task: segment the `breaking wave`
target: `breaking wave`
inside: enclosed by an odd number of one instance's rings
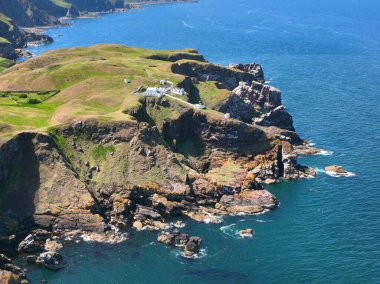
[[[184,21],[182,21],[182,25],[187,28],[193,29],[197,29],[195,27],[189,24]]]

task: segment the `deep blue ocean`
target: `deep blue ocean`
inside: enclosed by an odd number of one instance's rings
[[[131,232],[127,241],[117,245],[103,245],[92,243],[67,243],[62,252],[68,262],[67,268],[57,272],[31,268],[29,274],[36,284],[43,278],[50,283],[276,283],[380,283],[380,4],[379,0],[312,0],[200,0],[200,3],[173,4],[150,6],[128,12],[104,15],[97,19],[76,19],[72,26],[48,29],[47,33],[54,37],[55,43],[30,50],[37,53],[56,48],[89,45],[101,43],[116,43],[156,49],[196,48],[210,61],[221,64],[255,61],[263,65],[267,81],[283,91],[283,102],[293,116],[296,128],[302,137],[333,153],[299,159],[302,163],[321,169],[330,164],[341,165],[357,175],[349,178],[334,178],[320,170],[317,178],[282,183],[268,187],[277,197],[282,205],[276,210],[259,216],[227,217],[222,224],[200,224],[184,219],[188,225],[183,231],[203,237],[206,254],[201,258],[192,260],[180,258],[177,251],[154,242],[156,234],[149,232]],[[253,227],[257,235],[251,239],[239,239],[234,236],[234,230]]]

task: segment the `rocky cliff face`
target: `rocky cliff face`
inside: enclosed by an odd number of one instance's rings
[[[201,64],[198,62],[184,61],[186,62],[179,62],[172,65],[172,72],[195,78],[198,80],[203,82],[212,81],[218,82],[220,88],[225,88],[231,90],[238,86],[240,82],[244,82],[249,83],[253,81],[257,81],[259,82],[263,80],[260,76],[260,74],[245,72],[238,69],[232,68],[227,68],[212,64],[205,63]]]
[[[132,112],[137,118],[137,122],[103,123],[91,120],[79,122],[52,130],[49,135],[34,133],[23,133],[2,145],[0,152],[0,190],[3,234],[26,230],[36,226],[45,229],[78,229],[89,231],[105,232],[113,226],[125,227],[133,217],[137,205],[151,206],[164,216],[182,214],[193,216],[190,212],[198,212],[203,205],[212,206],[220,214],[237,212],[237,208],[248,206],[247,211],[260,212],[260,207],[253,197],[248,205],[242,205],[241,195],[233,197],[247,190],[263,190],[257,182],[269,179],[296,178],[309,174],[308,169],[300,167],[292,155],[291,142],[282,141],[258,127],[238,122],[211,118],[200,112],[185,108],[180,110],[181,114],[177,119],[167,119],[158,125],[150,125],[146,117],[151,108],[167,107],[179,110],[177,105],[154,100],[146,102],[141,109]],[[220,177],[220,171],[226,171],[227,178]],[[229,210],[229,205],[238,207]],[[269,209],[276,203],[270,202]],[[226,195],[232,195],[228,202]]]
[[[124,8],[124,0],[68,0],[65,2],[68,2],[72,4],[82,12],[100,12],[111,11],[117,8]]]

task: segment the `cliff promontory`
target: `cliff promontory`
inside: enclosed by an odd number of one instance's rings
[[[302,144],[292,125],[291,117],[281,105],[280,91],[256,81],[256,76],[236,68],[218,66],[202,61],[183,59],[198,54],[193,50],[166,52],[167,57],[181,57],[175,62],[164,60],[161,54],[151,51],[114,45],[88,47],[54,51],[9,68],[0,76],[1,110],[0,190],[3,216],[7,221],[4,233],[10,234],[27,226],[49,229],[77,229],[103,231],[114,222],[128,225],[138,204],[154,207],[164,216],[172,213],[189,215],[188,211],[198,211],[204,206],[209,206],[220,215],[230,211],[229,206],[236,199],[225,196],[240,196],[244,191],[263,190],[259,183],[282,178],[291,179],[313,174],[313,170],[298,165],[291,147]],[[147,97],[135,92],[140,86],[156,86],[161,79],[169,80],[179,86],[187,86],[183,96]],[[201,100],[207,109],[200,109],[192,102]],[[55,95],[43,100],[45,94],[57,89]],[[257,205],[253,211],[258,212],[270,206]],[[154,206],[154,197],[162,201],[159,206]],[[200,67],[188,69],[187,65]],[[229,111],[229,118],[223,113]]]
[[[252,214],[274,209],[278,203],[275,197],[263,188],[262,184],[275,182],[281,179],[296,179],[316,174],[313,170],[298,164],[294,148],[304,144],[294,130],[291,116],[281,104],[281,94],[278,89],[265,85],[263,72],[258,64],[236,65],[225,67],[209,63],[193,49],[174,51],[154,51],[117,45],[99,45],[94,47],[65,49],[49,52],[9,68],[0,75],[0,224],[1,244],[9,243],[9,236],[15,235],[15,243],[23,239],[28,233],[38,229],[56,233],[78,231],[114,239],[132,225],[138,228],[161,230],[168,227],[171,216],[185,216],[203,222],[218,222],[224,214]]]

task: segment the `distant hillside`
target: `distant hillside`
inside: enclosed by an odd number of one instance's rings
[[[59,24],[59,18],[67,16],[74,17],[79,16],[81,12],[95,12],[108,11],[117,8],[124,8],[124,0],[12,0],[11,2],[8,0],[0,0],[0,12],[12,19],[16,25],[25,27],[42,26],[46,25]]]
[[[60,24],[59,18],[64,17],[78,17],[81,13],[111,11],[117,8],[121,8],[125,7],[124,0],[11,0],[0,0],[0,73],[4,67],[9,66],[9,61],[3,59],[5,58],[13,60],[19,57],[15,49],[25,47],[28,41],[35,41],[48,42],[52,40],[49,37],[21,31],[18,27],[31,27],[53,25]]]

